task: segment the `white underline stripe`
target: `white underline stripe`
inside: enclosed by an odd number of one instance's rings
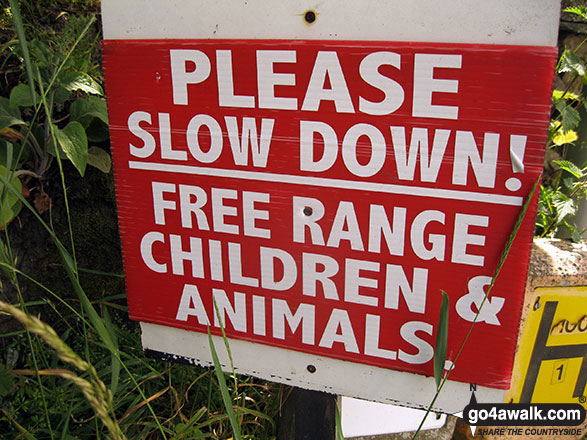
[[[380,183],[352,181],[337,179],[259,172],[201,167],[176,164],[168,164],[147,162],[129,161],[129,168],[134,169],[177,173],[195,175],[231,178],[246,180],[294,184],[298,185],[323,187],[365,191],[425,197],[470,201],[503,205],[519,206],[523,204],[523,197],[442,189]]]

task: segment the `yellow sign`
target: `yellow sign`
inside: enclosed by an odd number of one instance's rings
[[[523,403],[580,403],[587,408],[586,388],[587,384],[587,287],[536,288],[525,323],[515,360],[511,386],[506,396],[506,402]]]

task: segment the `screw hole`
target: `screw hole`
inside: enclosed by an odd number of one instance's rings
[[[540,301],[540,297],[538,297],[535,302],[533,306],[533,310],[535,311],[539,309],[541,306]]]
[[[310,364],[310,365],[307,366],[307,371],[311,373],[315,373],[317,369],[316,368],[315,366]]]
[[[305,207],[303,210],[304,215],[308,216],[312,215],[313,211],[311,207]]]
[[[316,20],[316,14],[314,11],[310,10],[305,13],[304,18],[306,22],[311,24],[312,23]]]

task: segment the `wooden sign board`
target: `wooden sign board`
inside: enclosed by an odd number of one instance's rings
[[[163,356],[209,365],[208,325],[221,347],[220,322],[226,330],[237,372],[303,387],[413,407],[426,407],[435,391],[432,362],[442,289],[451,297],[447,359],[454,359],[475,316],[521,207],[542,170],[554,63],[558,9],[548,1],[491,2],[469,9],[444,0],[407,6],[399,2],[327,2],[314,9],[289,2],[219,2],[197,9],[189,2],[118,2],[105,0],[103,52],[121,235],[131,318],[142,322],[144,348]],[[469,400],[469,383],[476,384],[479,401],[501,401],[509,385],[527,271],[536,204],[535,197],[506,263],[435,408],[449,413],[461,410]]]

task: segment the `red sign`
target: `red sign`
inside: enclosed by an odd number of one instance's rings
[[[542,171],[556,47],[364,42],[229,40],[106,40],[103,45],[120,226],[131,318],[201,332],[220,333],[218,316],[222,317],[228,337],[396,370],[433,376],[432,360],[442,289],[451,297],[448,358],[453,360],[477,311],[526,196]],[[522,305],[536,205],[534,200],[499,277],[450,378],[501,389],[508,388]]]

